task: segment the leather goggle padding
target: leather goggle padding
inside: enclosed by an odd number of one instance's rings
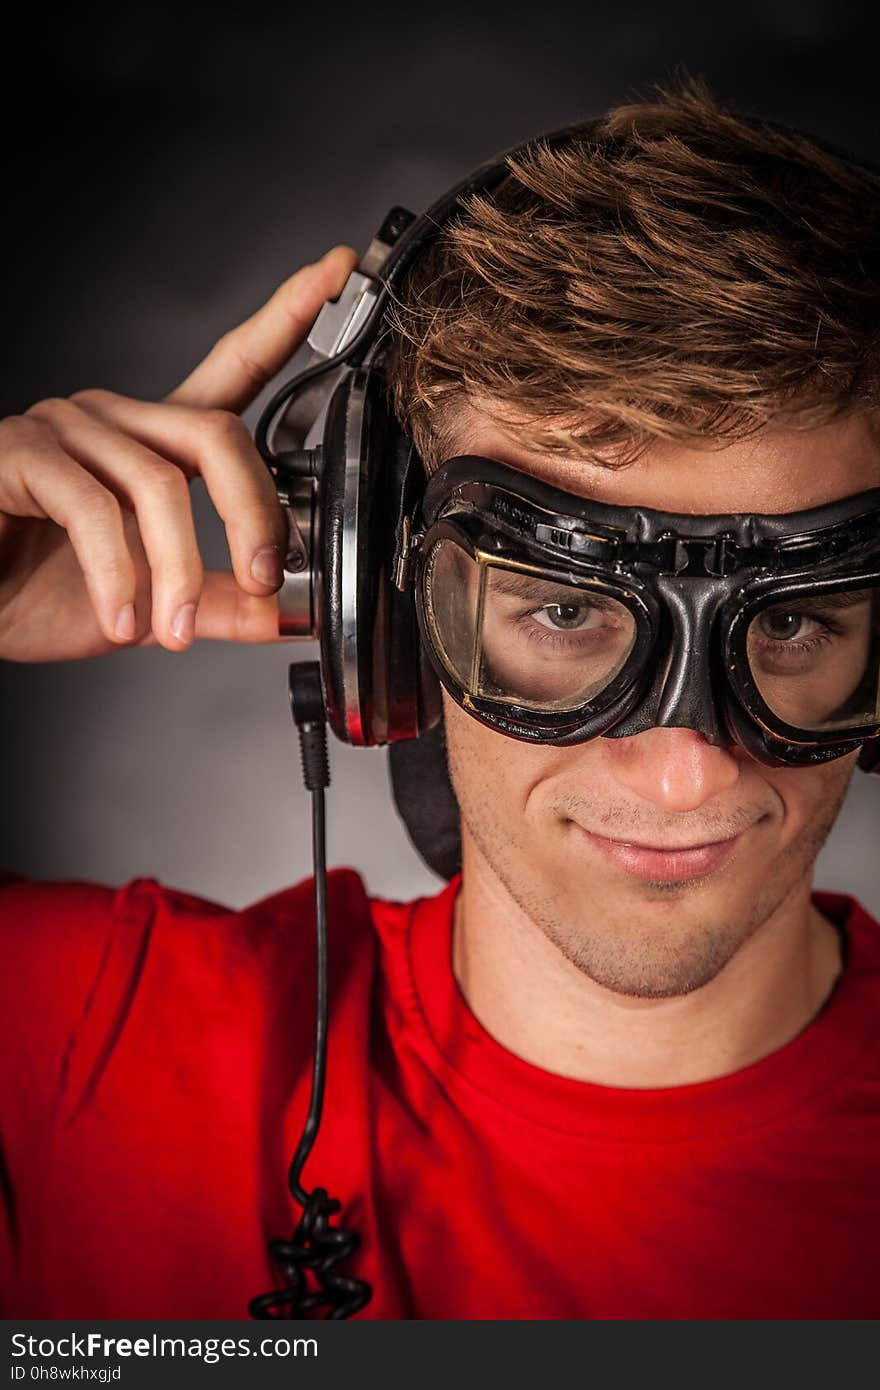
[[[558,489],[527,473],[491,459],[467,454],[444,462],[430,477],[422,499],[420,523],[422,531],[457,504],[482,517],[487,525],[507,522],[512,527],[533,524],[528,511],[543,512],[546,525],[558,519],[560,531],[583,535],[585,527],[599,538],[633,544],[652,544],[674,535],[684,540],[716,539],[726,536],[743,551],[788,542],[776,553],[780,565],[789,546],[793,569],[798,565],[796,543],[802,536],[812,536],[814,544],[821,544],[825,534],[829,547],[834,547],[835,531],[842,542],[850,535],[836,530],[845,525],[863,529],[880,548],[880,487],[820,506],[787,513],[678,513],[639,506],[621,506],[603,503]],[[520,500],[525,508],[519,516],[509,508],[506,497]],[[549,537],[543,539],[549,555],[562,548]]]

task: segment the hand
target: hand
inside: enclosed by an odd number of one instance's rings
[[[68,398],[40,401],[22,416],[0,420],[0,659],[42,661],[98,655],[120,647],[157,642],[172,651],[184,650],[198,636],[240,641],[271,641],[277,637],[276,591],[281,585],[285,525],[272,480],[239,414],[300,345],[325,301],[338,295],[357,257],[348,247],[336,247],[318,262],[300,269],[248,320],[222,337],[203,361],[162,403],[144,402],[101,390],[82,390]],[[233,573],[204,572],[196,540],[188,482],[200,475],[226,527]]]

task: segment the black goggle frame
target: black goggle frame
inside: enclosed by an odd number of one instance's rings
[[[521,740],[566,745],[602,736],[625,736],[656,725],[694,727],[715,743],[738,743],[759,760],[772,765],[821,763],[850,753],[880,733],[880,723],[820,731],[800,729],[785,723],[766,705],[752,675],[745,645],[750,622],[764,607],[787,599],[880,583],[880,488],[806,511],[783,514],[691,515],[604,504],[572,495],[494,460],[467,455],[445,462],[431,478],[409,529],[408,550],[415,567],[417,612],[424,646],[440,681],[460,706],[494,729]],[[626,607],[636,621],[634,643],[623,665],[600,695],[572,710],[537,710],[464,689],[434,646],[425,593],[434,544],[445,537],[455,542],[475,560],[531,573],[545,580],[609,595]],[[682,645],[692,652],[680,674],[685,701],[663,697],[670,670],[669,654]]]

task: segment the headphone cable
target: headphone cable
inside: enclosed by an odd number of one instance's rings
[[[326,1079],[328,1016],[328,948],[325,817],[324,789],[330,784],[324,703],[318,662],[291,664],[289,673],[291,708],[299,734],[303,779],[312,797],[313,864],[317,946],[315,1047],[308,1114],[288,1171],[288,1189],[303,1212],[290,1240],[272,1239],[268,1251],[283,1273],[286,1287],[254,1297],[248,1305],[252,1319],[301,1318],[322,1308],[327,1319],[347,1319],[364,1307],[373,1293],[367,1281],[343,1273],[337,1266],[360,1248],[360,1235],[354,1230],[332,1226],[330,1219],[341,1210],[341,1203],[320,1186],[309,1191],[302,1185],[302,1172],[317,1137],[322,1114]]]

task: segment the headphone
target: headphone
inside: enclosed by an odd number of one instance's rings
[[[442,713],[438,684],[422,653],[412,596],[396,584],[407,549],[406,525],[425,483],[425,471],[412,443],[390,406],[382,359],[387,303],[398,282],[423,250],[462,212],[465,198],[492,191],[508,174],[507,160],[526,153],[535,142],[529,140],[481,166],[417,217],[402,207],[392,208],[337,300],[324,305],[307,339],[314,355],[304,371],[283,386],[265,408],[255,432],[256,444],[271,472],[287,516],[291,542],[285,561],[285,580],[278,596],[281,635],[318,637],[328,722],[336,737],[355,746],[373,746],[413,739],[436,725]],[[597,121],[567,127],[541,138],[552,149],[596,128]]]
[[[326,717],[337,738],[355,746],[391,745],[391,776],[396,805],[420,854],[441,877],[450,878],[460,867],[458,812],[446,766],[439,684],[421,647],[412,588],[397,582],[407,567],[408,520],[425,485],[425,470],[413,444],[392,409],[382,360],[388,300],[419,253],[462,213],[466,198],[491,192],[508,176],[508,162],[535,147],[533,138],[477,168],[418,217],[398,206],[391,210],[337,300],[324,305],[309,336],[312,357],[305,369],[280,389],[266,407],[255,431],[256,444],[273,476],[288,522],[290,540],[278,603],[281,635],[318,638]],[[551,151],[595,131],[601,122],[593,119],[538,137]],[[880,772],[880,737],[868,740],[859,752],[860,767]],[[810,136],[811,142],[862,172],[879,173],[877,168]],[[746,117],[747,123],[790,136],[802,131]]]

